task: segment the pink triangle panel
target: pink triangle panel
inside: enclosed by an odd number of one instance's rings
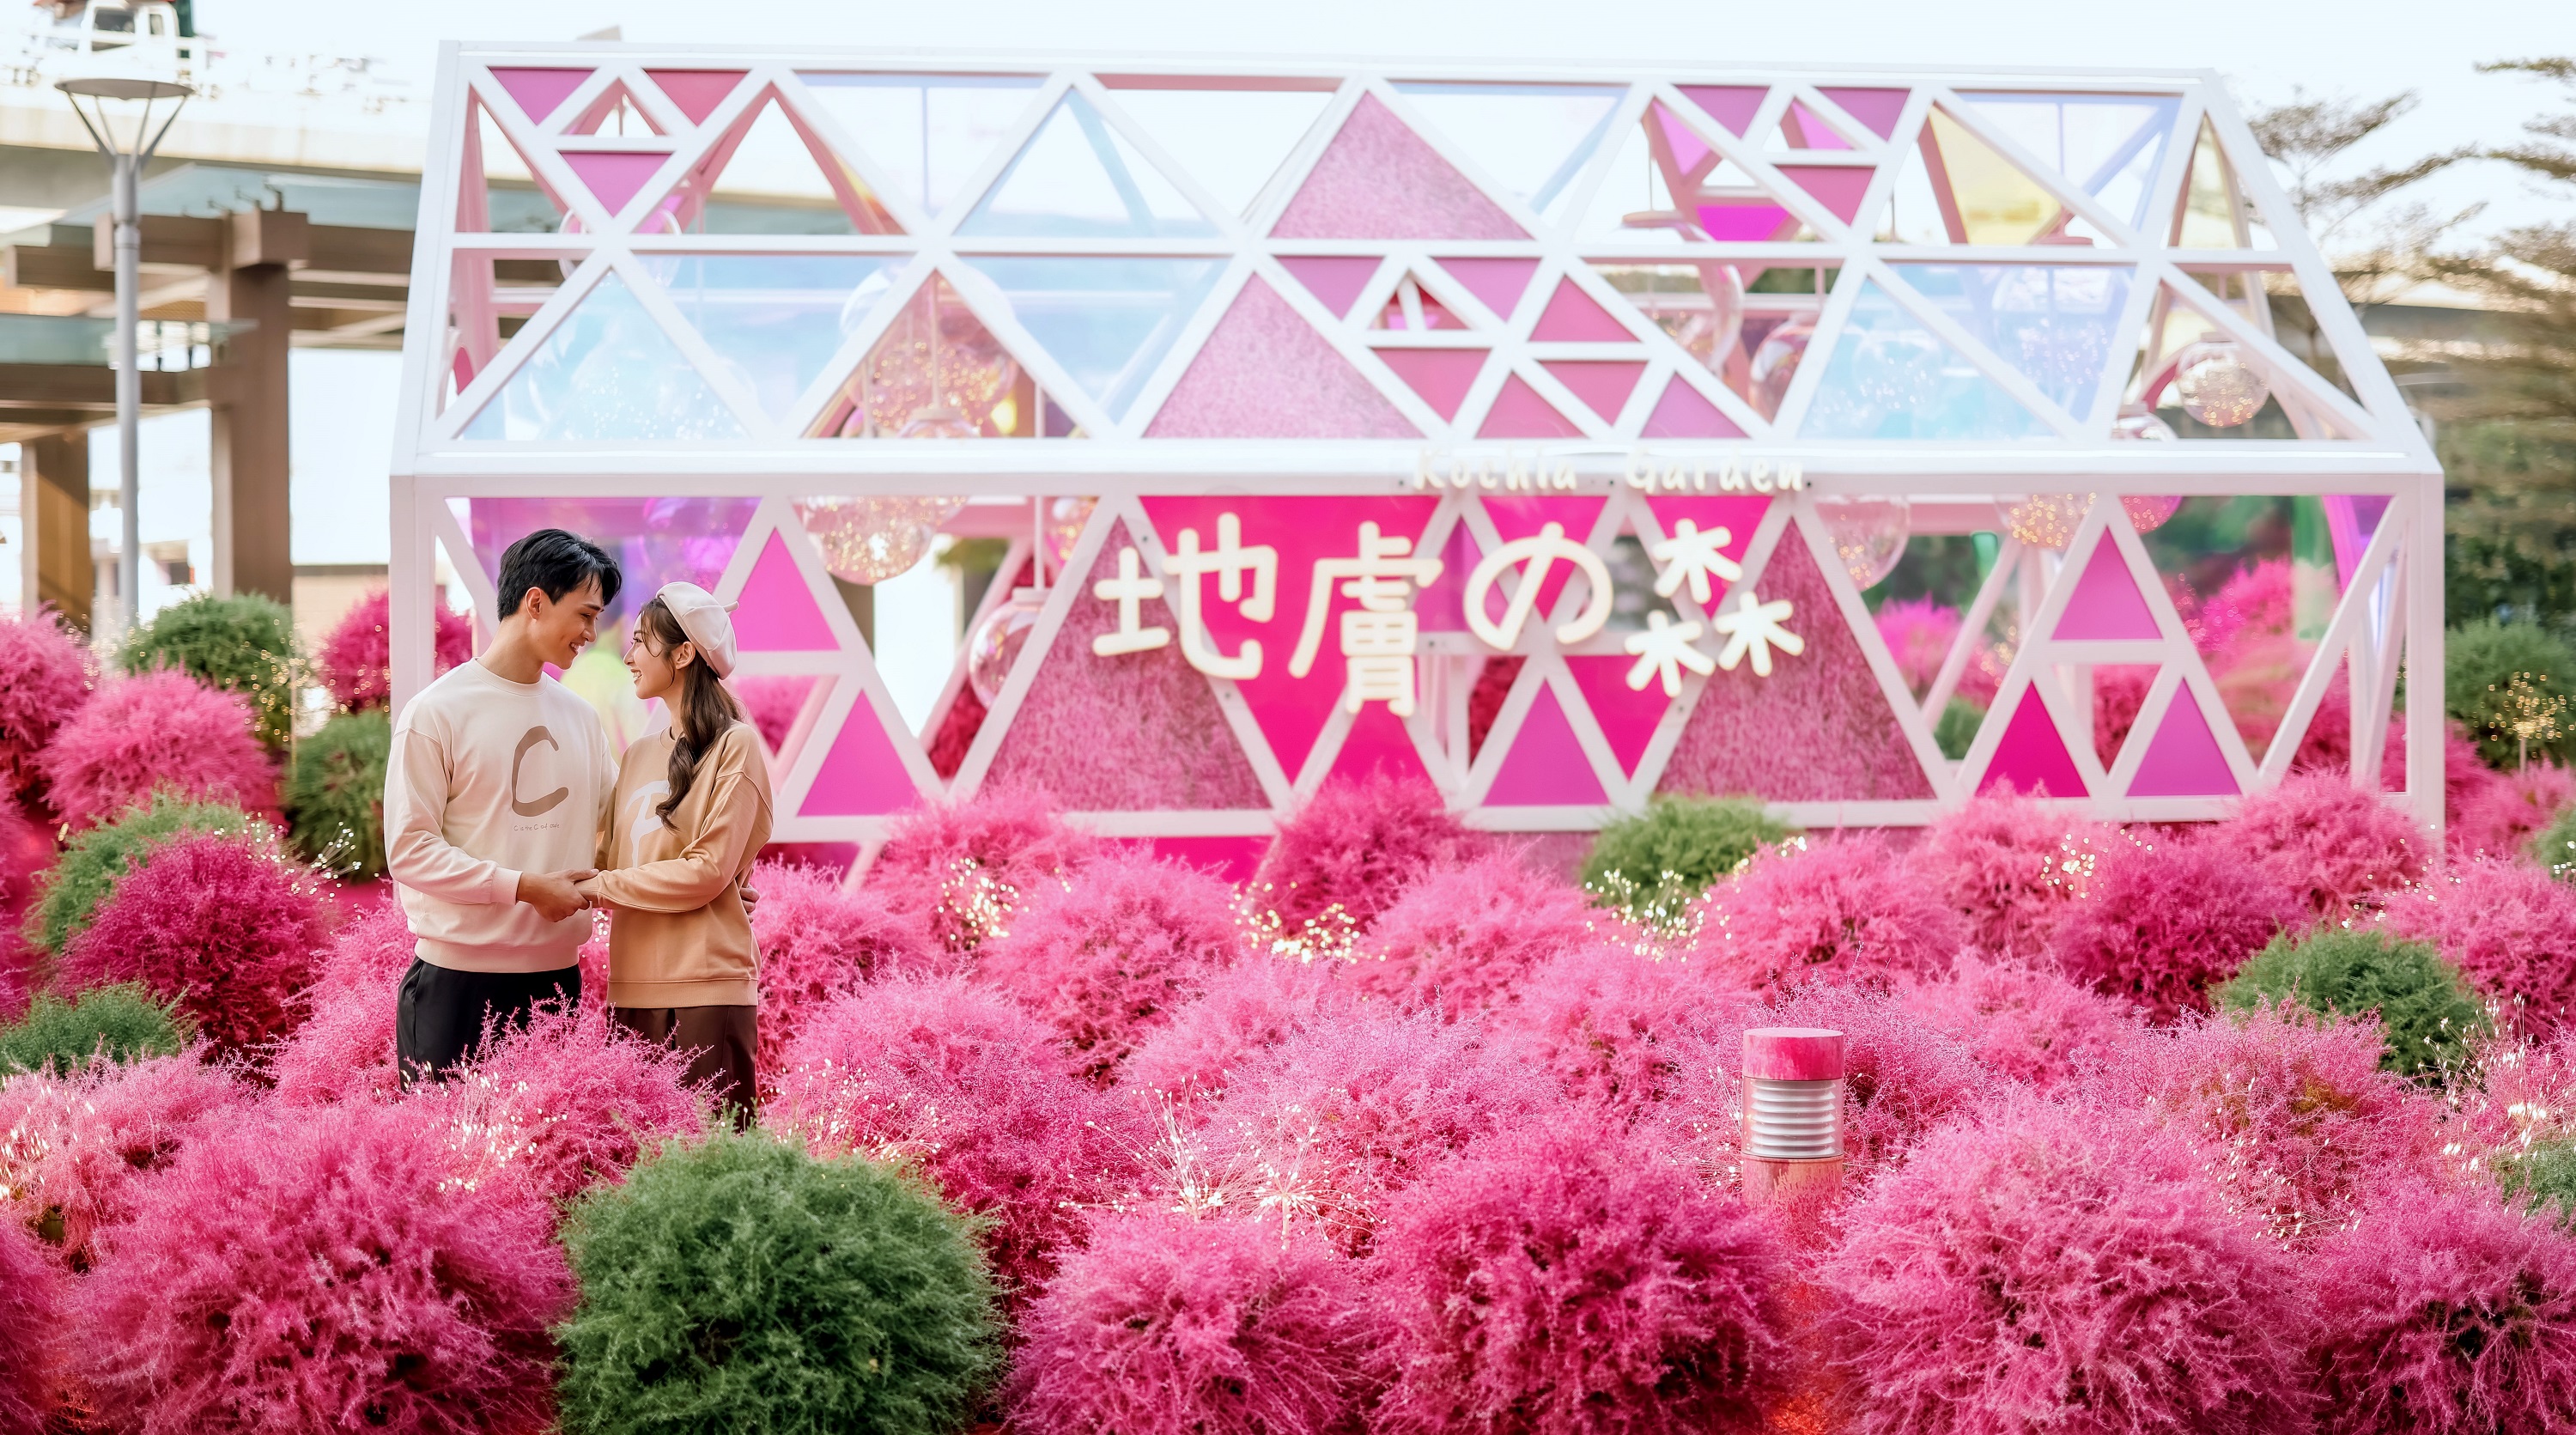
[[[1484,800],[1489,805],[1506,806],[1600,805],[1608,800],[1551,685],[1541,682],[1535,699]]]
[[[1634,342],[1636,337],[1598,303],[1569,280],[1561,279],[1531,334],[1533,342]]]
[[[1359,295],[1383,262],[1376,256],[1282,256],[1278,261],[1302,285],[1337,316],[1347,316]]]
[[[1764,86],[1682,86],[1679,92],[1699,107],[1731,134],[1741,137],[1746,133],[1767,92]]]
[[[1694,169],[1712,151],[1697,132],[1658,101],[1650,104],[1650,112],[1668,147],[1678,168],[1686,173]],[[1756,106],[1762,91],[1753,90]]]
[[[1698,206],[1696,213],[1700,227],[1711,240],[1722,242],[1762,242],[1785,238],[1795,231],[1798,221],[1785,206],[1776,203],[1731,201]]]
[[[1148,436],[1158,438],[1417,438],[1422,435],[1373,386],[1260,277],[1250,279],[1153,419]]]
[[[1745,432],[1716,405],[1679,376],[1671,378],[1646,421],[1641,436],[1649,438],[1741,438]]]
[[[1904,89],[1827,87],[1818,92],[1868,127],[1882,139],[1891,138],[1910,93]]]
[[[1633,777],[1670,704],[1658,680],[1650,680],[1643,689],[1630,688],[1625,680],[1636,659],[1621,655],[1567,655],[1564,659],[1576,685],[1622,770]]]
[[[2178,689],[2147,748],[2128,790],[2131,797],[2237,796],[2241,791],[2203,712],[2188,686]]]
[[[1364,95],[1290,202],[1272,233],[1278,238],[1333,239],[1516,240],[1528,237],[1508,216],[1374,96]]]
[[[1516,374],[1507,378],[1479,432],[1480,439],[1540,439],[1578,437],[1583,433],[1577,424],[1556,410],[1520,377]]]
[[[1615,422],[1646,368],[1643,361],[1589,360],[1542,361],[1541,367],[1563,384],[1606,422]]]
[[[1484,495],[1478,500],[1505,543],[1539,535],[1548,523],[1558,523],[1566,540],[1579,545],[1588,541],[1607,496],[1565,495]],[[1559,559],[1550,560],[1543,577],[1536,612],[1541,619],[1553,612],[1558,599],[1578,570],[1572,563]],[[1488,606],[1493,617],[1499,618],[1506,604],[1499,584],[1488,590]]]
[[[2052,636],[2059,641],[2106,640],[2154,640],[2163,637],[2116,543],[2107,531],[2099,539],[2079,578]]]
[[[1329,779],[1360,781],[1381,776],[1404,781],[1430,781],[1429,774],[1407,729],[1385,704],[1373,702],[1365,704],[1354,718],[1326,773]]]
[[[660,153],[563,150],[561,157],[610,214],[620,213],[639,190],[659,171],[668,155]]]
[[[1849,150],[1853,147],[1835,128],[1801,101],[1791,103],[1784,131],[1793,125],[1797,136],[1804,141],[1803,148],[1822,150]]]
[[[1538,268],[1537,259],[1480,257],[1439,259],[1437,266],[1453,277],[1497,316],[1509,320]]]
[[[1165,837],[1134,839],[1111,839],[1108,845],[1125,850],[1139,851],[1203,871],[1229,883],[1247,881],[1255,874],[1273,839],[1267,836],[1212,836],[1208,837]]]
[[[840,646],[780,535],[773,530],[767,537],[739,596],[734,618],[738,649],[745,652],[800,651],[836,651]]]
[[[895,745],[863,692],[854,702],[798,811],[805,816],[876,816],[899,812],[920,799]]]
[[[1784,165],[1777,166],[1780,173],[1815,199],[1846,224],[1853,222],[1874,174],[1874,169],[1865,166],[1821,165]]]
[[[2025,688],[1977,791],[1981,796],[2006,786],[2023,795],[2043,794],[2059,798],[2081,798],[2089,795],[2083,780],[2036,688]]]
[[[1453,420],[1484,364],[1489,351],[1482,349],[1410,349],[1388,348],[1377,350],[1378,357],[1445,420]]]
[[[557,68],[496,68],[490,74],[531,121],[541,124],[594,72],[589,69]]]
[[[702,124],[730,93],[747,72],[738,70],[673,70],[647,70],[649,78],[693,124]]]

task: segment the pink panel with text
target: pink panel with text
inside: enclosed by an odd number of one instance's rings
[[[1534,701],[1484,800],[1489,805],[1598,805],[1608,800],[1551,686],[1541,682]]]
[[[1767,513],[1773,499],[1757,495],[1661,494],[1648,497],[1648,507],[1669,538],[1680,520],[1688,518],[1700,533],[1723,527],[1731,536],[1720,545],[1721,554],[1740,564],[1746,556],[1758,525]],[[1784,546],[1796,542],[1793,536],[1784,539]]]
[[[1602,496],[1566,495],[1482,496],[1479,501],[1505,543],[1540,535],[1548,523],[1557,523],[1567,541],[1585,545],[1607,499]],[[1558,600],[1578,571],[1572,563],[1551,559],[1542,581],[1536,612],[1543,618],[1553,613]],[[1489,615],[1499,618],[1507,605],[1499,582],[1486,593]],[[1525,564],[1517,571],[1526,573]]]
[[[1318,160],[1272,232],[1279,238],[1520,240],[1527,236],[1506,214],[1372,95],[1364,95],[1343,127]]]
[[[839,645],[780,534],[770,532],[738,598],[734,616],[738,648],[745,652],[838,650]]]
[[[2131,797],[2196,797],[2240,795],[2241,789],[2201,709],[2188,688],[2178,690],[2146,750],[2128,791]]]
[[[2026,689],[2006,727],[1978,791],[1981,796],[2006,785],[2025,796],[2040,793],[2059,798],[2080,798],[2088,795],[2084,781],[2036,689]]]
[[[2154,640],[2162,636],[2116,543],[2105,533],[2081,573],[2053,635],[2059,641],[2104,640]]]

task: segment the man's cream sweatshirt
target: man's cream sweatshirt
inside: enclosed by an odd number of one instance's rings
[[[550,923],[515,896],[522,872],[548,873],[591,866],[615,782],[615,764],[595,710],[550,677],[529,685],[506,680],[475,659],[448,671],[406,705],[394,729],[383,812],[389,863],[421,959],[435,966],[475,972],[539,972],[571,967],[593,927],[587,911]]]

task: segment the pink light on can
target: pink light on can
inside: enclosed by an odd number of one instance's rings
[[[1845,1067],[1844,1036],[1838,1031],[1807,1028],[1762,1028],[1745,1031],[1743,1053],[1743,1122],[1740,1162],[1745,1199],[1757,1205],[1803,1205],[1831,1198],[1840,1191],[1843,1172],[1841,1112]]]

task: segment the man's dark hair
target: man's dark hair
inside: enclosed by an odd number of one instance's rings
[[[530,588],[542,590],[550,601],[558,602],[589,580],[597,579],[603,605],[615,603],[623,577],[617,560],[599,546],[568,531],[550,528],[531,532],[510,545],[502,557],[498,594],[501,618],[506,619],[519,611]]]

